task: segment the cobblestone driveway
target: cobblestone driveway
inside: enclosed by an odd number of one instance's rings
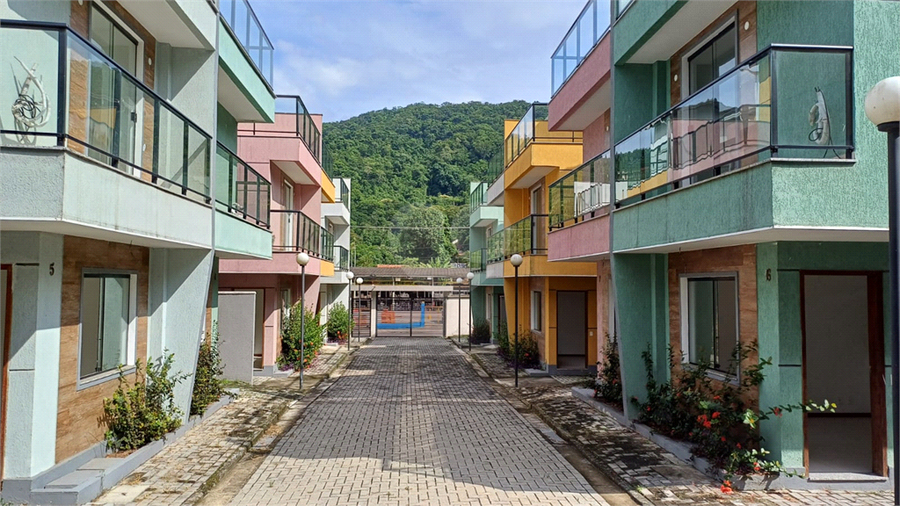
[[[237,496],[232,504],[358,505],[592,505],[605,504],[580,474],[504,400],[482,382],[458,352],[441,338],[382,338],[360,350],[342,377],[306,410],[303,417],[281,440]]]

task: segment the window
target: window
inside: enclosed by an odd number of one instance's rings
[[[718,277],[686,277],[681,279],[682,348],[685,361],[694,364],[708,363],[711,369],[721,372],[737,373],[737,364],[732,363],[737,348],[738,334],[737,280],[734,275]]]
[[[732,23],[688,58],[689,95],[694,93],[720,77],[736,66],[738,57],[737,52],[736,34],[735,25]]]
[[[531,329],[540,332],[542,328],[542,316],[541,291],[532,291],[531,300]]]
[[[81,322],[79,378],[83,379],[103,373],[116,370],[119,365],[134,365],[135,343],[136,276],[132,274],[85,273],[83,277],[81,300]]]

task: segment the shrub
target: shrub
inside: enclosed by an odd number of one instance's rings
[[[826,400],[822,406],[812,402],[783,405],[760,409],[745,402],[748,392],[758,387],[764,379],[763,369],[771,363],[771,359],[763,359],[741,371],[740,382],[735,384],[712,380],[707,373],[711,366],[707,363],[681,366],[670,382],[658,383],[654,378],[652,357],[649,349],[642,354],[647,372],[647,401],[642,403],[635,398],[630,399],[638,408],[639,420],[662,434],[695,443],[692,453],[708,460],[726,474],[722,491],[731,490],[731,478],[736,475],[742,476],[754,474],[793,476],[780,462],[765,460],[769,452],[762,447],[763,439],[759,433],[758,422],[796,410],[833,412],[836,406]],[[736,370],[736,365],[742,362],[755,349],[738,346],[732,358],[731,376]],[[675,357],[670,349],[669,356],[670,370],[675,364]]]
[[[175,355],[170,354],[154,362],[151,358],[145,368],[140,360],[136,360],[134,383],[129,385],[124,369],[120,366],[119,371],[119,384],[111,399],[104,399],[104,420],[108,428],[106,435],[107,447],[115,451],[126,451],[141,447],[178,428],[181,424],[181,410],[176,407],[174,401],[174,387],[190,375],[169,375]]]
[[[342,303],[338,302],[332,306],[328,314],[328,318],[326,324],[326,329],[328,337],[334,337],[338,342],[342,342],[350,333],[353,323],[349,311]]]
[[[219,353],[217,325],[213,323],[212,330],[203,341],[200,346],[193,388],[190,411],[190,415],[202,415],[209,405],[219,400],[224,393],[223,381],[220,377],[223,371],[223,367]]]
[[[325,328],[320,324],[321,318],[320,313],[314,314],[297,303],[293,307],[282,323],[282,337],[281,354],[278,359],[279,365],[300,369],[301,358],[304,367],[308,367],[317,355],[324,341]],[[305,336],[303,349],[301,351],[301,330],[305,326]]]
[[[620,363],[617,346],[617,339],[613,336],[606,335],[606,343],[603,349],[604,360],[598,363],[598,375],[595,384],[595,397],[604,401],[622,408],[622,389],[620,367]]]
[[[469,338],[471,343],[476,344],[480,344],[489,342],[491,338],[491,331],[490,322],[485,319],[480,319],[475,322]]]
[[[530,331],[526,331],[518,336],[518,350],[516,350],[516,346],[515,339],[510,337],[505,323],[502,323],[498,332],[498,352],[503,359],[509,364],[514,364],[516,351],[518,351],[518,364],[522,368],[540,368],[540,357],[538,345]]]

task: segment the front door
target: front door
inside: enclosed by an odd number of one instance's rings
[[[807,471],[811,473],[866,473],[887,476],[886,404],[884,379],[884,353],[882,273],[835,273],[803,273],[801,277],[801,323],[803,331],[803,398],[821,404],[826,400],[837,405],[835,413],[805,412],[804,417],[805,455]]]
[[[587,292],[581,291],[557,291],[557,369],[585,369],[587,365]]]

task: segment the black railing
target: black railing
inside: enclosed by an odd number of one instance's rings
[[[294,131],[282,132],[276,133],[292,133],[300,138],[318,163],[322,164],[321,151],[321,134],[319,129],[313,120],[308,110],[300,97],[296,95],[277,95],[275,101],[276,109],[276,113],[289,114],[294,115],[294,120],[292,126]],[[264,133],[270,132],[269,128],[262,127]]]
[[[349,270],[350,261],[349,260],[349,251],[342,246],[336,245],[334,248],[334,259],[335,267],[340,270],[345,271]]]
[[[547,104],[539,103],[533,103],[513,129],[506,137],[504,141],[504,170],[510,166],[525,150],[529,146],[534,143],[547,144],[581,144],[583,136],[581,131],[550,131],[547,122],[548,108]],[[495,178],[499,177],[499,173]]]
[[[852,47],[774,45],[760,52],[650,122],[616,145],[614,198],[617,206],[627,205],[708,179],[773,157],[815,159],[851,159],[854,152]]]
[[[337,178],[338,184],[336,185],[337,189],[337,202],[343,204],[345,208],[350,209],[350,190],[346,183],[345,179]]]
[[[333,246],[333,235],[317,222],[308,217],[300,211],[294,210],[271,210],[273,224],[279,227],[280,233],[276,234],[273,245],[273,251],[305,252],[310,255],[321,259],[331,261],[334,255]]]
[[[239,215],[245,220],[266,228],[270,227],[269,222],[271,183],[263,177],[224,145],[218,142],[217,151],[216,176],[216,201],[229,213]]]
[[[165,189],[210,204],[210,162],[211,136],[138,79],[97,49],[83,37],[62,24],[4,20],[0,24],[0,38],[15,42],[16,47],[25,48],[32,60],[19,61],[11,48],[0,53],[0,66],[8,70],[0,73],[0,89],[9,90],[17,97],[12,108],[0,108],[0,142],[4,146],[40,147],[59,146],[82,154]]]
[[[484,182],[480,182],[470,193],[469,198],[469,208],[470,214],[474,212],[487,203],[486,198],[486,193],[488,188],[488,184]]]
[[[528,216],[490,237],[488,241],[488,263],[500,262],[510,257],[514,254],[537,255],[547,255],[548,215],[536,214]]]

